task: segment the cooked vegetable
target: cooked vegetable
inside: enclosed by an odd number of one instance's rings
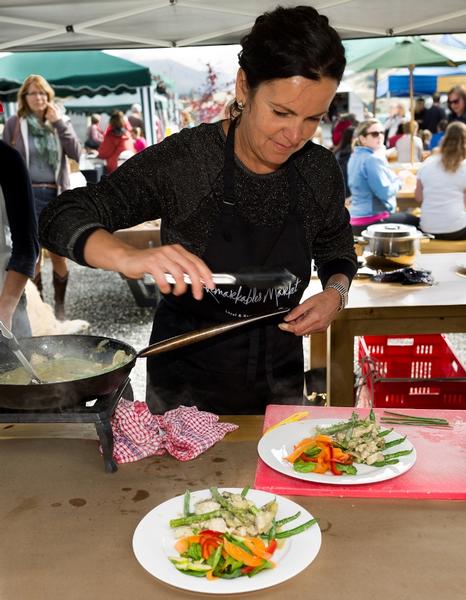
[[[279,507],[275,499],[259,508],[246,498],[249,487],[244,489],[241,494],[235,494],[225,491],[221,493],[214,486],[211,490],[212,497],[196,503],[192,514],[190,507],[190,493],[186,491],[183,501],[183,512],[186,516],[170,520],[170,526],[183,535],[175,542],[175,549],[181,556],[168,558],[178,570],[188,575],[214,580],[218,578],[229,579],[244,576],[251,577],[265,569],[275,568],[275,563],[270,560],[278,546],[277,540],[287,538],[301,533],[316,523],[316,519],[312,519],[293,529],[282,531],[282,527],[300,516],[300,512],[276,522],[275,516]],[[214,521],[221,531],[211,526]]]

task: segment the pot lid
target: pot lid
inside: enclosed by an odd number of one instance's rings
[[[361,234],[366,239],[388,238],[397,239],[399,238],[407,240],[422,237],[423,233],[414,226],[394,223],[378,223],[367,227]]]

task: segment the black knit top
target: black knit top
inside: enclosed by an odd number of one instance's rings
[[[223,170],[225,135],[220,122],[183,130],[131,158],[113,173],[98,184],[64,192],[43,211],[40,223],[40,238],[43,245],[56,253],[84,264],[83,249],[86,240],[97,227],[111,231],[131,227],[146,221],[162,218],[164,243],[171,244],[178,243],[197,255],[202,256],[221,210],[223,195]],[[314,259],[323,283],[334,273],[344,273],[352,280],[357,267],[349,216],[344,206],[344,186],[341,172],[332,152],[310,141],[302,150],[291,157],[299,173],[297,209],[301,217],[311,255]],[[250,171],[237,158],[235,176],[235,193],[238,211],[243,218],[253,224],[277,226],[282,222],[289,209],[289,194],[285,170],[281,169],[269,174],[256,174]]]

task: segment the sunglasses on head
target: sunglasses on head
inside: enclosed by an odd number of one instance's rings
[[[366,132],[364,135],[365,137],[370,136],[374,137],[372,138],[377,138],[381,135],[384,135],[384,131],[373,131],[371,132]]]

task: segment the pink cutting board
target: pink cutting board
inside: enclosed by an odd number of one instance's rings
[[[284,495],[378,498],[432,499],[449,499],[462,500],[466,499],[466,411],[446,410],[439,410],[434,412],[436,417],[448,419],[453,428],[447,430],[413,426],[394,426],[400,434],[407,434],[417,453],[416,463],[409,471],[400,476],[390,480],[371,484],[351,485],[332,485],[303,481],[280,473],[270,468],[260,459],[258,459],[254,488]],[[345,419],[349,418],[353,409],[340,407],[312,407],[277,405],[269,405],[265,413],[264,430],[295,412],[307,410],[311,419],[328,418]],[[422,416],[432,416],[434,411],[418,409],[402,409],[401,413]],[[382,414],[384,409],[374,409],[378,419]],[[364,415],[368,414],[368,409],[357,409],[360,414]]]

